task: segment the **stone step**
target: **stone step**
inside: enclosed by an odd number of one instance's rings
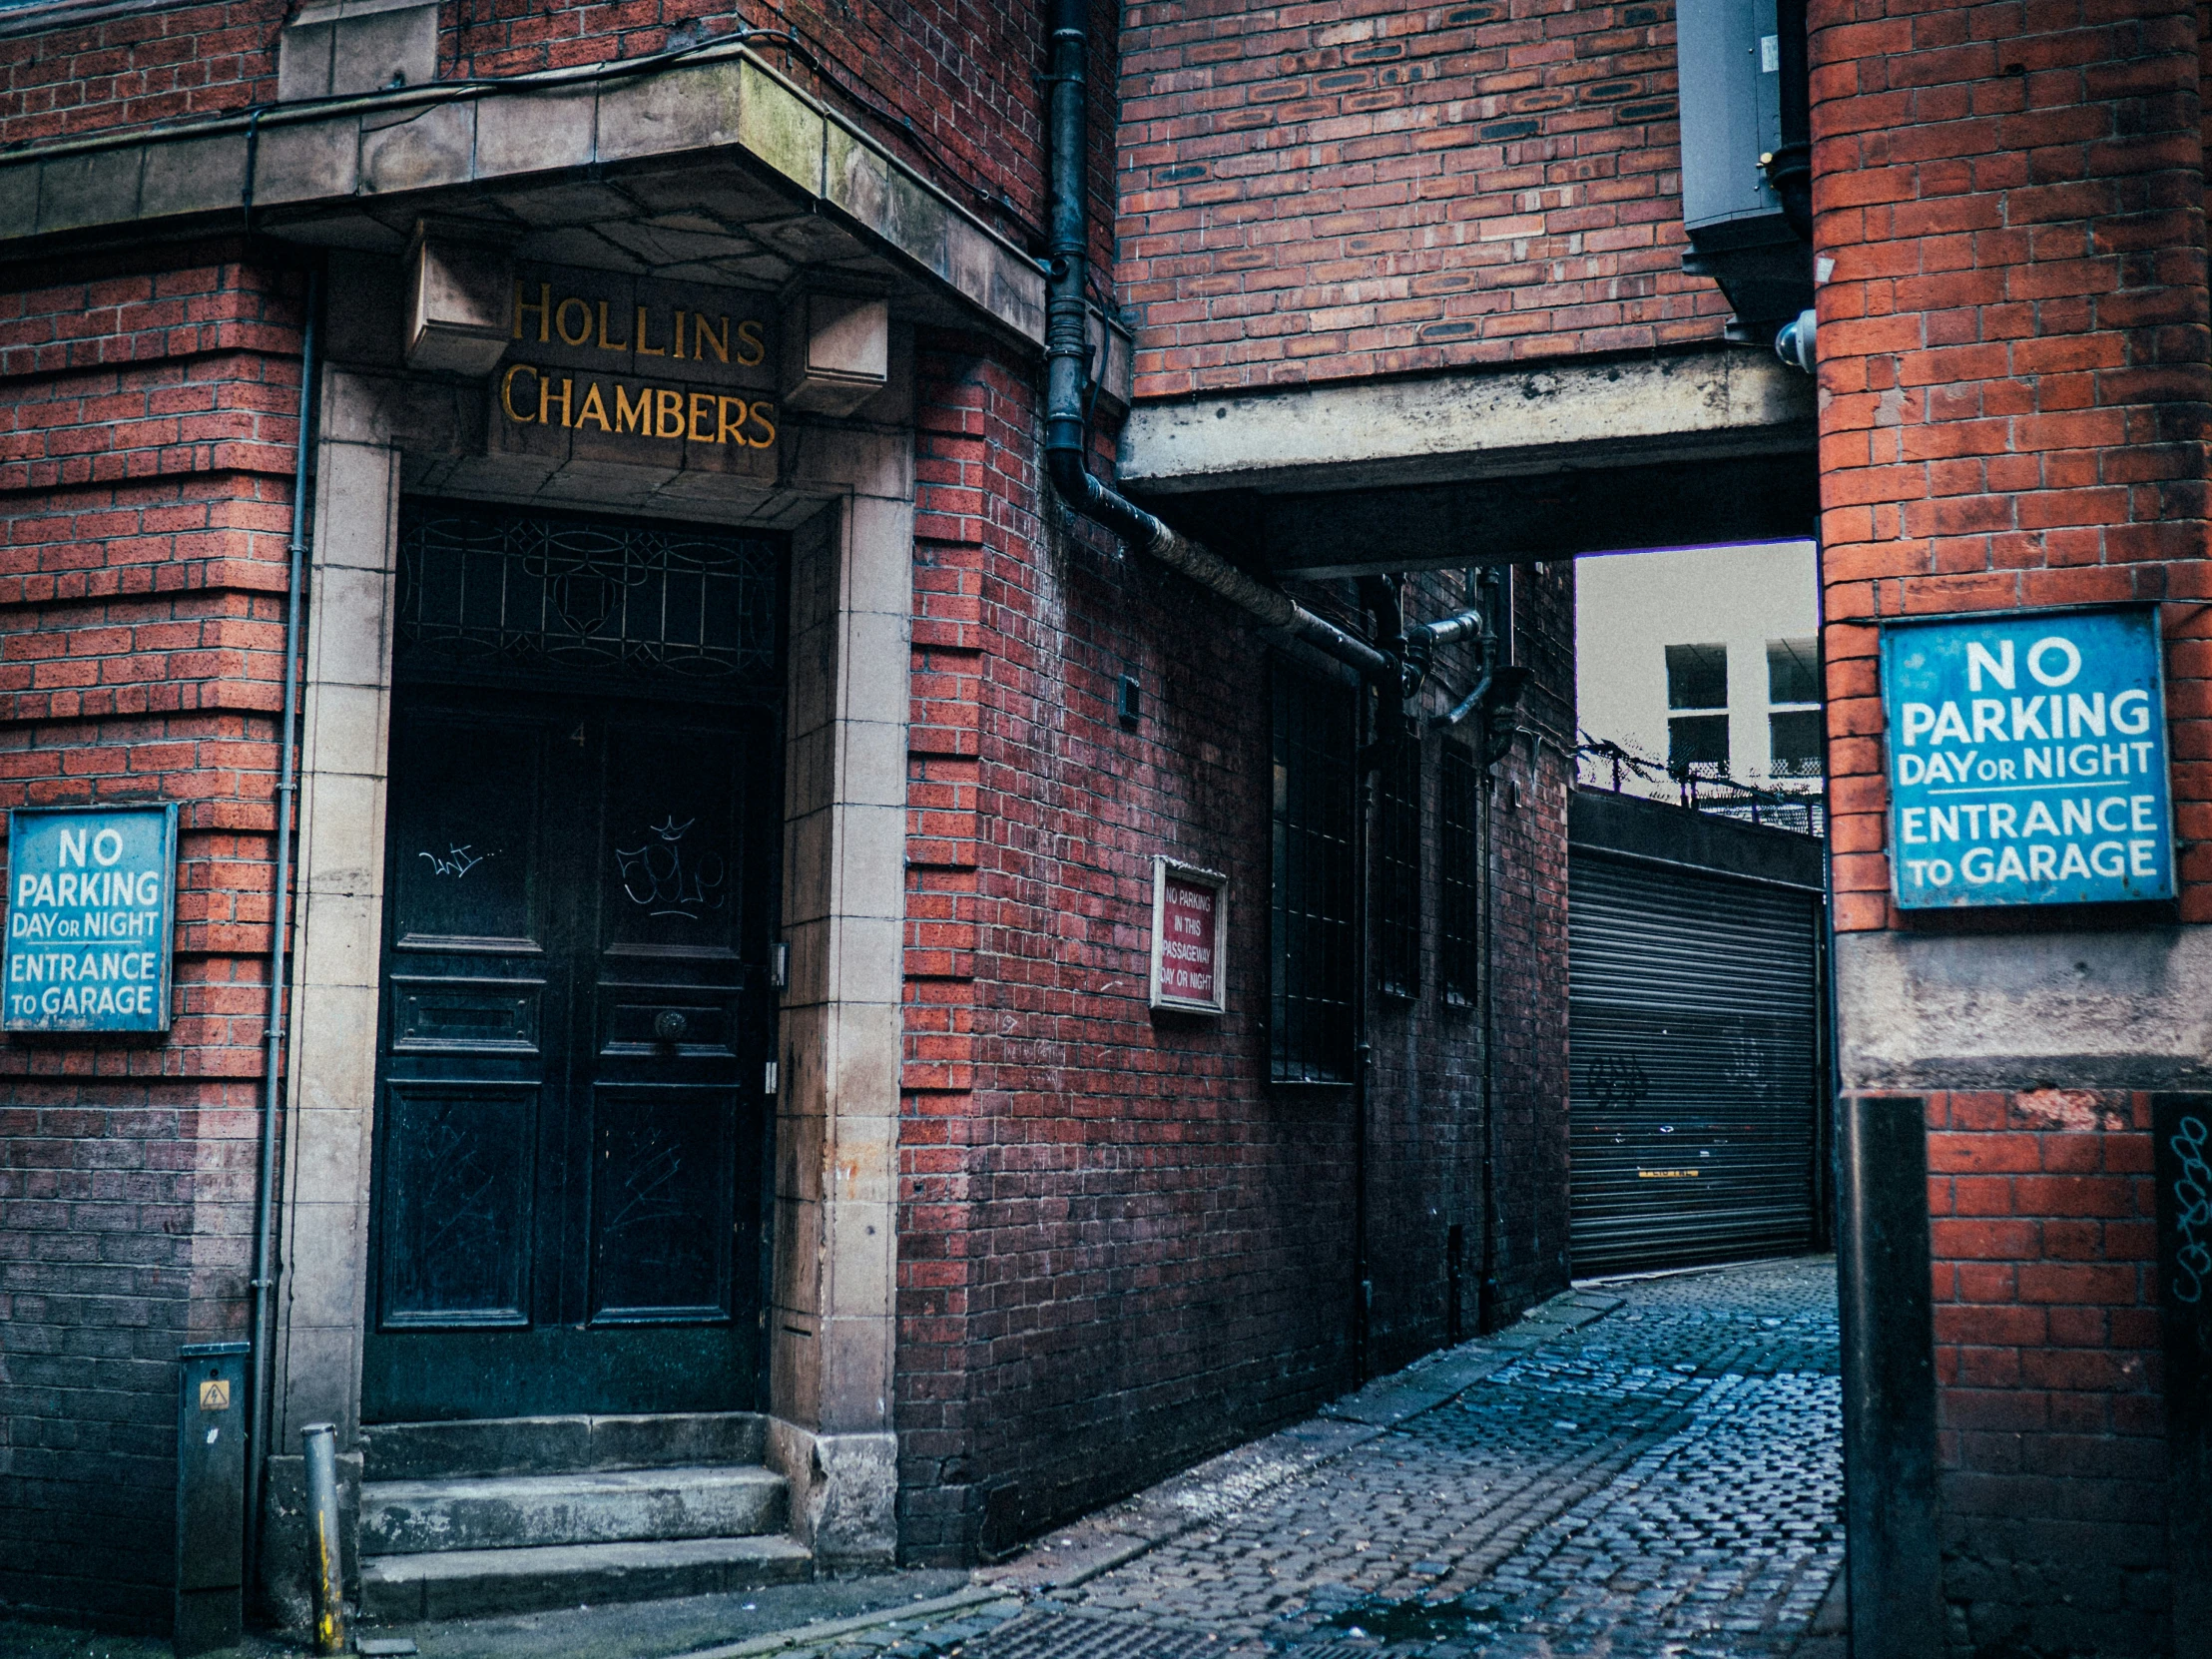
[[[569,1415],[448,1421],[363,1424],[364,1477],[372,1481],[554,1473],[585,1470],[760,1462],[765,1446],[765,1417],[759,1412],[681,1412],[625,1415]]]
[[[810,1551],[786,1537],[743,1537],[477,1550],[364,1557],[361,1566],[361,1617],[386,1624],[543,1611],[555,1608],[722,1593],[810,1579],[814,1570]]]
[[[362,1555],[382,1556],[639,1541],[742,1537],[785,1530],[789,1495],[785,1479],[758,1465],[741,1464],[512,1476],[367,1481],[361,1486],[360,1533]]]

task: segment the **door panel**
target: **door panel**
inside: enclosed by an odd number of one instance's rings
[[[473,977],[453,979],[393,972],[389,977],[393,1002],[390,1047],[394,1054],[448,1053],[538,1055],[539,1005],[544,982]]]
[[[726,1088],[678,1089],[603,1084],[596,1092],[592,1233],[594,1322],[709,1321],[728,1317],[730,1302],[732,1203],[734,1197],[733,1120]]]
[[[764,1081],[774,1007],[765,972],[774,868],[773,721],[760,711],[428,687],[404,689],[394,717],[374,1232],[378,1285],[363,1366],[368,1418],[747,1408],[758,1401],[761,1179],[769,1117]]]
[[[533,1158],[540,1091],[534,1087],[394,1082],[385,1092],[385,1203],[382,1232],[381,1323],[390,1328],[528,1325],[533,1204]]]
[[[628,983],[604,986],[601,993],[603,1032],[601,1058],[605,1060],[672,1054],[685,1058],[735,1060],[741,1039],[737,999],[705,986]]]
[[[606,889],[602,909],[605,947],[612,952],[680,957],[737,956],[745,896],[733,875],[746,856],[739,834],[744,789],[736,734],[704,727],[672,728],[626,722],[610,725],[605,784],[610,852],[601,864]]]
[[[394,863],[392,872],[393,912],[401,927],[393,942],[401,949],[535,952],[543,948],[543,922],[537,876],[544,850],[539,843],[547,742],[551,735],[543,726],[508,720],[473,720],[427,710],[395,731],[392,760]]]

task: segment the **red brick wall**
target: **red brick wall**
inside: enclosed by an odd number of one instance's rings
[[[1574,693],[1574,565],[1566,561],[1517,570],[1513,596],[1518,660],[1534,673],[1522,706],[1523,735],[1498,769],[1490,796],[1494,927],[1492,984],[1493,1078],[1498,1115],[1493,1182],[1499,1195],[1492,1319],[1500,1322],[1567,1286],[1568,1269],[1568,802],[1574,776],[1573,748],[1578,731]]]
[[[2182,920],[2212,920],[2212,754],[2204,437],[2211,412],[2196,14],[2183,0],[2029,6],[1812,0],[1816,244],[1836,265],[1819,297],[1823,525],[1837,925],[1845,932],[1947,925],[1903,917],[1888,897],[1876,621],[1885,616],[2119,600],[2163,600]],[[2043,1092],[1936,1097],[1930,1110],[1945,1591],[1961,1647],[2012,1640],[2050,1651],[2152,1651],[2162,1610],[2158,1367],[2153,1336],[2148,1115],[2141,1098]],[[2079,924],[2081,917],[2013,914],[2007,930]]]
[[[165,1041],[7,1038],[0,1053],[0,1600],[157,1626],[168,1619],[175,1348],[182,1342],[244,1334],[270,909],[274,712],[279,704],[282,593],[297,391],[298,280],[214,248],[166,267],[7,273],[0,288],[0,806],[175,800],[183,805],[174,1030]]]
[[[1929,1150],[1945,1586],[1972,1648],[2008,1638],[2047,1652],[2159,1652],[2166,1608],[2163,1484],[2166,1448],[2155,1272],[2155,1214],[2147,1096],[2044,1089],[2036,1092],[1939,1094],[1929,1102]]]
[[[905,1548],[913,1560],[954,1560],[1015,1539],[1308,1409],[1353,1383],[1355,1110],[1346,1090],[1271,1089],[1266,1082],[1269,713],[1267,652],[1244,617],[1157,566],[1106,546],[1041,494],[1035,398],[1025,374],[952,336],[925,342],[918,481],[897,1373]],[[1481,1148],[1475,1015],[1439,1009],[1432,973],[1420,1004],[1377,1017],[1384,1055],[1370,1093],[1369,1185],[1374,1367],[1398,1365],[1444,1339],[1447,1227],[1466,1230],[1465,1329],[1473,1330]],[[1149,1015],[1146,991],[1154,851],[1223,869],[1232,877],[1233,937],[1225,1019]],[[1563,1131],[1563,971],[1538,978],[1507,944],[1498,958],[1501,997],[1558,995],[1548,1102],[1542,1059],[1503,1080],[1502,1137],[1528,1165]],[[1510,1211],[1517,1304],[1563,1284],[1563,1175],[1557,1215]],[[1564,959],[1557,891],[1565,820],[1528,801],[1520,812],[1550,853],[1546,913],[1525,917],[1508,870],[1499,912]],[[1114,716],[1115,681],[1126,671],[1143,684],[1142,728],[1126,733]],[[1413,614],[1435,615],[1442,584],[1430,582]]]
[[[1242,0],[1146,0],[1129,8],[1123,41],[1119,285],[1140,334],[1136,390],[1146,397],[1707,341],[1716,338],[1730,309],[1712,280],[1683,276],[1673,4],[1503,0],[1424,5],[1388,0],[1284,8],[1251,7]]]
[[[1885,615],[2137,599],[2167,600],[2168,698],[2178,832],[2193,844],[2212,831],[2206,650],[2212,619],[2192,606],[2208,595],[2204,437],[2212,396],[2204,333],[2207,316],[2194,13],[2182,0],[2114,9],[2113,21],[2027,26],[2018,8],[1848,5],[1815,1],[1813,34],[1818,244],[1837,264],[1820,295],[1824,540],[1839,929],[1901,926],[1888,894],[1875,620]],[[2212,845],[2194,844],[2180,857],[2183,919],[2212,920]]]

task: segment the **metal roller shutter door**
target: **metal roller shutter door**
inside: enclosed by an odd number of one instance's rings
[[[1817,902],[1810,894],[1708,874],[1635,863],[1575,848],[1570,879],[1571,1242],[1573,1271],[1580,1276],[1792,1253],[1812,1243],[1817,1051]]]

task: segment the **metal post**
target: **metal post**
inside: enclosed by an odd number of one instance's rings
[[[2212,1093],[2159,1093],[2151,1097],[2158,1234],[2157,1293],[2165,1355],[2165,1398],[2168,1438],[2167,1501],[2173,1659],[2212,1659],[2212,1300],[2204,1295],[2201,1234],[2212,1143]]]
[[[1843,1441],[1849,1549],[1847,1563],[1852,1659],[1933,1659],[1944,1649],[1936,1491],[1936,1420],[1924,1100],[1920,1097],[1845,1096],[1840,1103],[1838,1248],[1844,1383]]]
[[[321,1656],[344,1653],[347,1641],[343,1603],[335,1458],[335,1426],[325,1422],[306,1425],[301,1430],[304,1459],[314,1611],[313,1635],[314,1651]]]

